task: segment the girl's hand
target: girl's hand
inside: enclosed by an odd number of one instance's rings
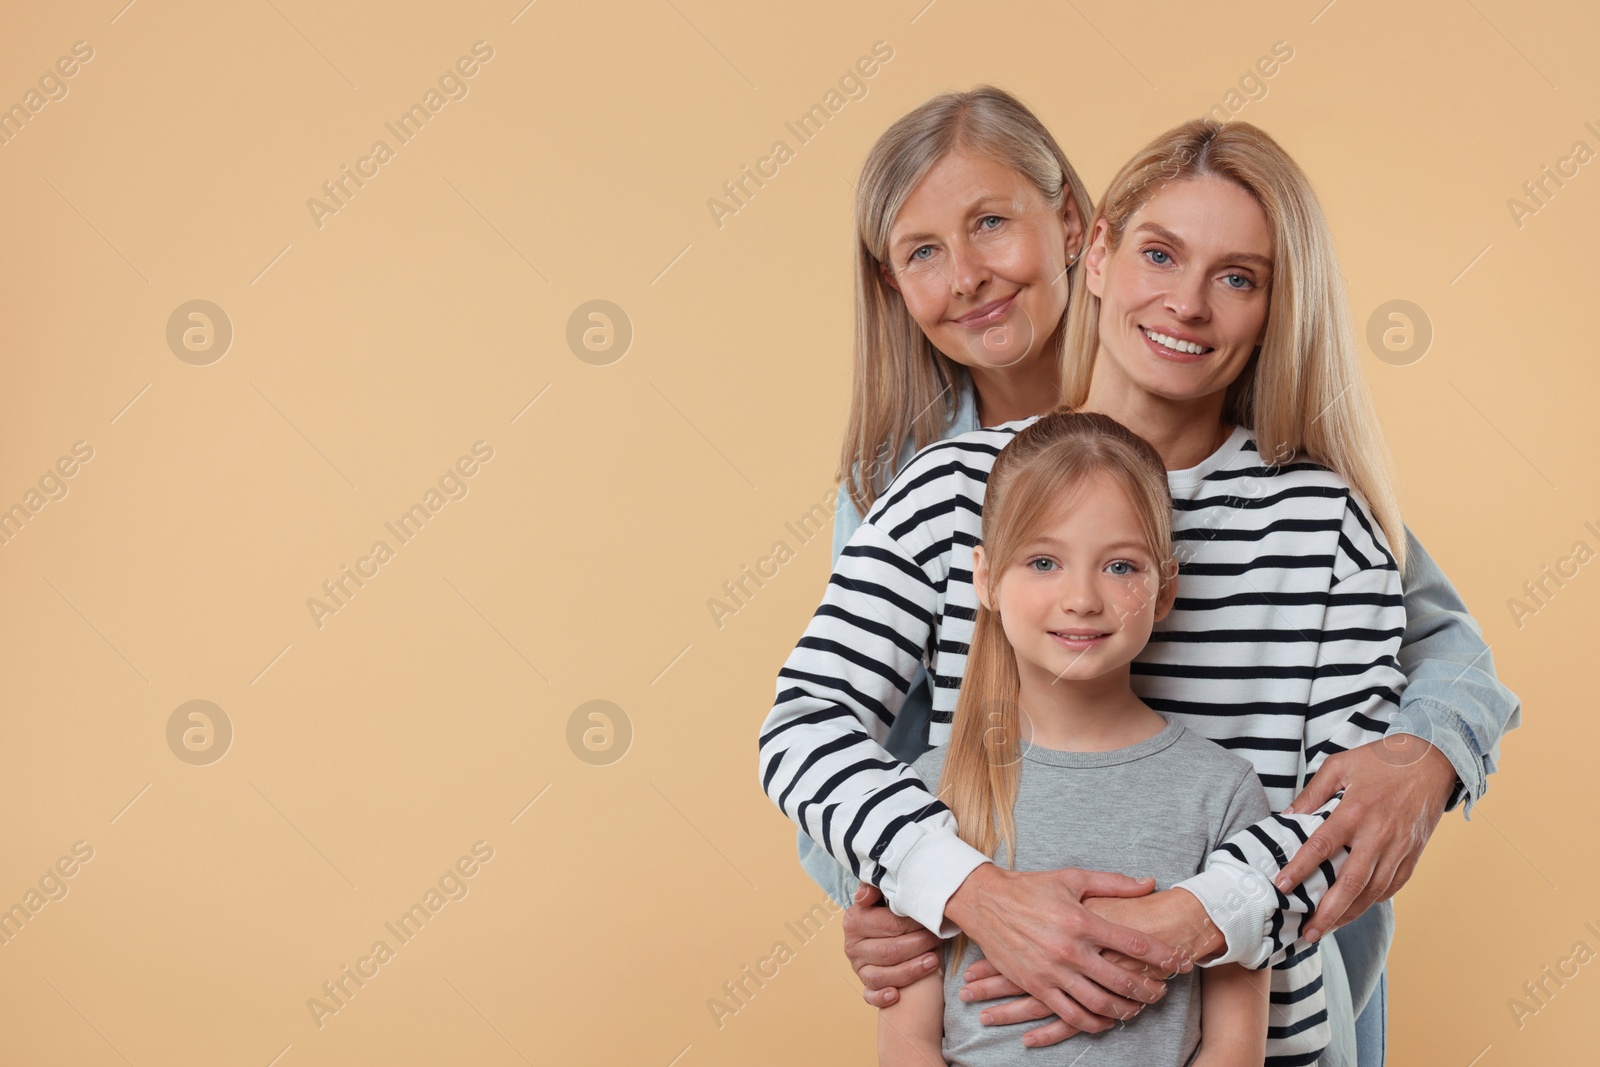
[[[914,920],[896,914],[886,906],[876,906],[883,898],[880,890],[864,882],[857,890],[852,906],[846,910],[844,918],[844,948],[850,963],[864,985],[863,998],[877,1008],[887,1007],[899,999],[898,989],[909,986],[936,968],[939,959],[933,951],[941,940]]]
[[[1359,917],[1370,905],[1390,898],[1410,879],[1458,778],[1452,764],[1438,749],[1417,736],[1398,734],[1329,757],[1286,811],[1307,813],[1315,811],[1341,790],[1345,791],[1339,805],[1273,880],[1279,891],[1288,892],[1347,843],[1351,849],[1337,877],[1301,933],[1309,942]]]

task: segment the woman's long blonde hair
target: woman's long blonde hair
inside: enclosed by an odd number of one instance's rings
[[[957,409],[960,389],[971,387],[966,369],[937,350],[911,317],[900,294],[887,284],[880,268],[889,261],[890,229],[910,192],[933,165],[959,147],[1008,166],[1033,184],[1054,213],[1062,215],[1069,195],[1082,221],[1088,219],[1094,206],[1086,188],[1050,132],[1023,103],[1001,89],[982,84],[968,92],[952,92],[933,97],[896,121],[875,143],[862,167],[856,203],[855,309],[854,366],[850,412],[836,477],[845,485],[853,505],[863,516],[896,472],[903,444],[909,437],[917,450],[942,438]],[[1060,361],[1062,330],[1053,323],[1046,357]],[[1068,272],[1068,291],[1079,258],[1074,248]]]
[[[1397,565],[1404,569],[1406,543],[1392,463],[1361,368],[1344,285],[1327,222],[1305,173],[1271,137],[1253,124],[1201,118],[1181,124],[1147,144],[1114,176],[1088,232],[1093,235],[1100,220],[1108,222],[1108,247],[1117,249],[1131,217],[1166,184],[1213,175],[1233,182],[1249,192],[1263,208],[1272,236],[1273,264],[1266,330],[1261,347],[1226,393],[1224,419],[1250,429],[1264,462],[1280,466],[1305,456],[1333,470],[1364,497],[1386,536]],[[1080,407],[1087,399],[1099,343],[1101,299],[1087,289],[1083,272],[1078,273],[1067,314],[1063,401]]]
[[[1158,586],[1151,594],[1158,602],[1177,577],[1172,530],[1172,499],[1163,460],[1150,444],[1107,415],[1058,409],[1028,425],[1000,452],[988,479],[981,521],[981,539],[989,581],[989,599],[996,604],[1000,583],[1024,547],[1039,537],[1071,494],[1097,475],[1108,475],[1127,491],[1158,572]],[[955,816],[960,839],[996,859],[1001,842],[1007,844],[1008,866],[1015,866],[1016,844],[1013,811],[1020,780],[1020,678],[1014,650],[1004,631],[999,613],[980,604],[953,720],[951,737],[936,794]],[[967,938],[963,933],[948,944],[951,967],[963,960]]]

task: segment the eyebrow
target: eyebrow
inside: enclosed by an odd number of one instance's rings
[[[1106,551],[1134,549],[1143,552],[1149,552],[1149,547],[1141,541],[1125,540],[1101,547]],[[1033,539],[1022,547],[1027,549],[1043,545],[1057,548],[1062,547],[1063,543],[1052,536],[1044,536]]]
[[[1005,206],[1009,210],[1013,205],[1015,198],[996,194],[992,194],[976,200],[968,209],[967,214],[970,216],[979,212],[983,207],[992,203],[998,203]],[[891,235],[890,247],[897,247],[904,244],[919,242],[930,239],[936,239],[937,235],[923,232]]]
[[[1135,233],[1146,231],[1180,249],[1188,248],[1186,244],[1178,235],[1154,222],[1145,222],[1136,228]],[[1255,253],[1235,251],[1227,254],[1220,258],[1234,262],[1252,263],[1260,266],[1266,270],[1271,270],[1272,262],[1270,258]]]

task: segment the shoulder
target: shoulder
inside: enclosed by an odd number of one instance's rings
[[[1171,758],[1181,762],[1195,776],[1203,775],[1226,779],[1230,785],[1235,784],[1246,775],[1255,775],[1256,769],[1252,762],[1186,726],[1182,726],[1178,737],[1167,750]]]
[[[1337,577],[1359,569],[1387,569],[1395,566],[1389,543],[1366,498],[1337,471],[1305,455],[1276,463],[1267,462],[1251,434],[1233,460],[1206,478],[1216,491],[1254,499],[1253,506],[1290,517],[1308,533],[1320,531],[1337,540]]]
[[[1038,418],[1034,415],[1026,419],[961,433],[929,445],[918,451],[898,472],[864,517],[864,522],[877,526],[890,536],[901,540],[911,532],[955,513],[965,513],[968,523],[980,515],[988,476],[1000,451],[1024,428]]]

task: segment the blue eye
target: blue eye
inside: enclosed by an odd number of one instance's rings
[[[1170,262],[1170,256],[1164,250],[1158,249],[1146,249],[1143,254],[1149,258],[1151,262],[1157,265],[1165,265]]]
[[[924,251],[932,252],[932,246],[924,245],[913,250],[908,257],[908,261],[914,262],[921,261],[925,261],[927,257],[921,255]]]
[[[1225,279],[1229,280],[1229,287],[1241,290],[1247,288],[1253,288],[1254,284],[1251,279],[1241,274],[1234,273],[1225,276]],[[1243,284],[1232,284],[1232,280],[1236,280]]]
[[[1135,564],[1127,560],[1117,560],[1107,565],[1107,570],[1118,576],[1126,576],[1136,572],[1138,568]],[[1114,570],[1114,568],[1126,568],[1119,570]]]
[[[983,228],[993,229],[995,227],[983,227],[983,224],[991,220],[992,220],[998,223],[1005,221],[999,216],[995,215],[988,215],[980,219],[980,227]]]
[[[1053,567],[1055,562],[1045,557],[1037,557],[1027,562],[1027,565],[1030,569],[1034,569],[1036,573],[1048,573],[1033,566],[1037,563],[1043,563]]]

